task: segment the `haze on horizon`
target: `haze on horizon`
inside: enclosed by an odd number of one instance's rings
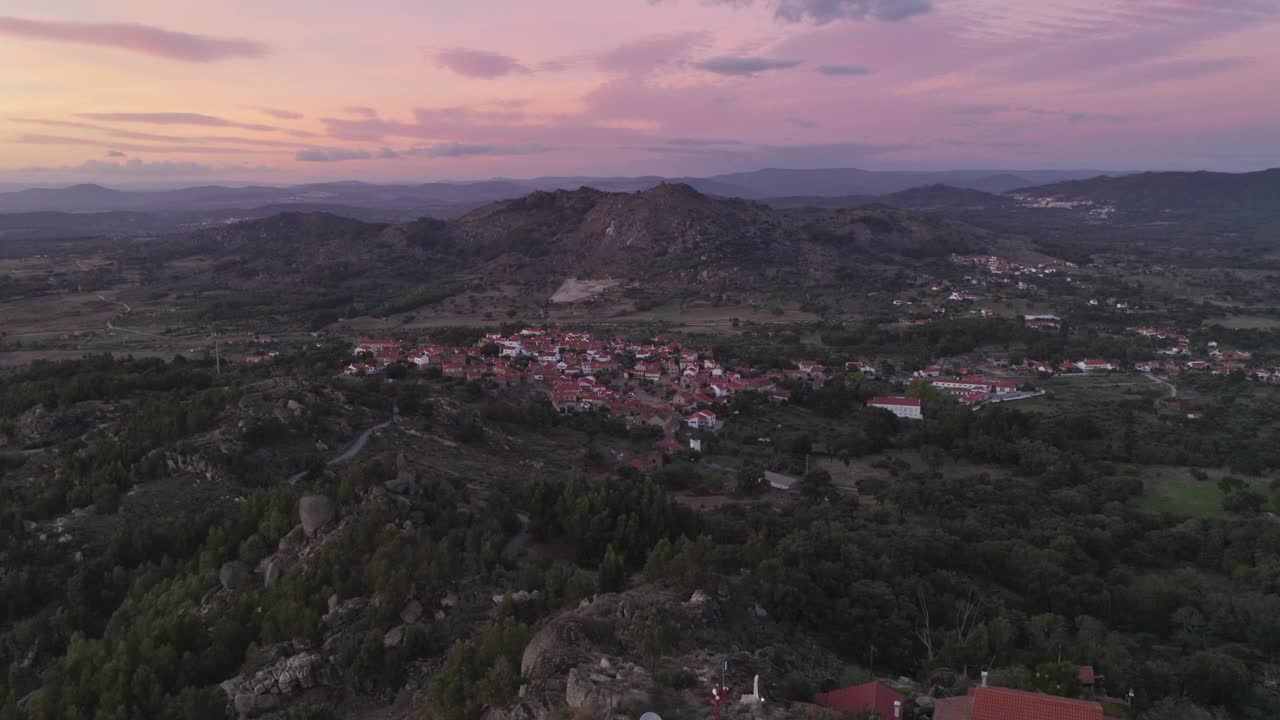
[[[201,5],[150,0],[9,0],[0,11],[0,183],[292,182],[355,179],[371,182],[560,175],[702,175],[770,167],[862,167],[870,169],[1051,168],[1255,170],[1280,164],[1280,95],[1271,89],[1280,72],[1280,4],[1267,0],[1056,0],[1032,3],[1012,0],[491,0],[283,0],[267,3],[233,0]]]

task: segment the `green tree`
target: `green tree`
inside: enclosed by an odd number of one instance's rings
[[[1246,697],[1251,682],[1248,668],[1243,661],[1220,652],[1212,651],[1199,651],[1184,661],[1182,675],[1187,695],[1197,703],[1212,706],[1238,707]]]
[[[621,591],[625,585],[626,579],[626,567],[622,557],[615,549],[610,543],[598,569],[598,583],[600,592],[607,593]]]

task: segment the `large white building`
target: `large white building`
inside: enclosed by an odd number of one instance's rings
[[[919,399],[900,397],[877,397],[868,402],[867,406],[888,410],[900,418],[913,419],[923,419],[922,407]]]

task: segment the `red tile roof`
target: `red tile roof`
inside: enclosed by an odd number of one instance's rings
[[[970,690],[973,702],[969,720],[1103,720],[1102,704],[1041,694],[994,687],[978,687]]]
[[[883,720],[902,719],[904,711],[905,698],[900,694],[878,682],[870,682],[862,685],[840,689],[827,693],[818,694],[814,699],[816,704],[845,713],[856,713],[873,712]],[[899,704],[895,715],[895,702]]]
[[[887,405],[898,406],[917,407],[921,407],[921,401],[918,399],[899,397],[877,397],[868,402],[868,406]]]

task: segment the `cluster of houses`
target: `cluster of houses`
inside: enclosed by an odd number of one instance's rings
[[[1073,263],[1057,260],[1034,264],[1019,263],[999,256],[981,255],[970,256],[952,255],[951,260],[955,265],[977,269],[984,272],[979,276],[965,276],[963,281],[972,286],[1013,286],[1020,290],[1030,290],[1036,287],[1034,280],[1060,275],[1071,283],[1071,278],[1067,273],[1070,268],[1075,267]]]
[[[983,301],[982,295],[975,293],[972,288],[1004,287],[1015,287],[1019,290],[1031,290],[1035,288],[1034,280],[1061,274],[1069,283],[1072,279],[1065,273],[1073,264],[1056,260],[1034,264],[1024,264],[998,256],[982,255],[969,256],[951,255],[951,262],[959,266],[974,268],[982,273],[964,276],[960,283],[965,289],[959,289],[946,282],[941,282],[929,288],[932,293],[946,293],[945,298],[928,306],[934,316],[955,314],[948,304],[971,305]],[[983,317],[995,317],[995,312],[988,308],[969,309],[967,314]],[[911,300],[895,299],[894,307],[909,307],[915,304]],[[1053,318],[1053,324],[1044,326],[1057,328],[1057,319]],[[1041,326],[1028,319],[1028,326],[1033,327]],[[925,319],[915,319],[912,324],[927,322]]]
[[[932,720],[1102,720],[1105,715],[1103,705],[1098,701],[1074,699],[989,685],[984,671],[982,683],[962,696],[932,699]],[[875,681],[816,695],[813,702],[834,716],[845,717],[855,716],[881,720],[903,720],[906,716],[906,697],[892,688]],[[1088,685],[1082,685],[1086,693],[1093,693],[1092,679]],[[1124,703],[1120,700],[1103,698],[1111,702]],[[1092,678],[1092,668],[1088,668],[1088,673]],[[1081,667],[1082,679],[1086,669]]]
[[[957,265],[982,269],[992,276],[1011,280],[1021,277],[1045,277],[1057,274],[1071,268],[1075,264],[1059,260],[1049,260],[1048,262],[1031,265],[1017,262],[999,256],[989,255],[977,255],[967,256],[955,254],[951,256],[951,261]]]
[[[1275,383],[1280,382],[1280,368],[1267,368],[1251,367],[1252,353],[1221,348],[1217,342],[1209,342],[1203,359],[1195,359],[1190,340],[1185,333],[1150,327],[1129,327],[1129,332],[1163,342],[1169,342],[1168,346],[1157,350],[1156,354],[1172,359],[1135,362],[1135,371],[1175,376],[1185,371],[1200,372],[1222,375],[1234,372],[1242,372],[1251,379]]]
[[[349,376],[373,375],[391,363],[408,362],[420,368],[438,367],[443,376],[471,381],[485,379],[501,386],[528,385],[543,391],[560,413],[600,410],[634,425],[651,425],[663,429],[668,439],[680,426],[701,430],[717,430],[723,423],[717,411],[739,392],[757,392],[777,403],[791,400],[791,391],[783,387],[785,383],[821,387],[832,377],[832,371],[815,361],[798,360],[791,369],[759,371],[748,367],[724,367],[709,349],[686,348],[676,341],[658,340],[649,344],[593,337],[590,333],[550,329],[527,328],[513,335],[490,334],[468,349],[435,345],[407,349],[401,342],[387,339],[361,339],[352,350],[356,359],[343,370]],[[875,368],[860,362],[850,362],[845,370],[875,376]],[[633,380],[631,386],[618,381]]]
[[[968,374],[961,368],[953,375],[946,375],[942,368],[937,366],[929,366],[912,374],[915,378],[922,379],[932,386],[955,397],[963,405],[978,405],[999,396],[1017,392],[1020,386],[1016,381],[993,379],[978,375]]]

